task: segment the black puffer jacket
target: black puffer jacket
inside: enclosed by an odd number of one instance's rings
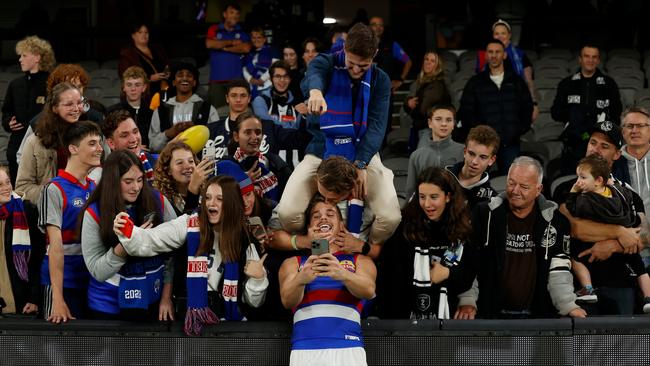
[[[457,118],[462,124],[458,135],[454,136],[455,141],[463,141],[470,129],[478,124],[486,124],[494,128],[501,138],[501,146],[514,146],[519,145],[520,136],[530,129],[533,107],[533,103],[526,82],[509,67],[505,67],[504,78],[500,89],[491,79],[488,69],[472,77],[464,87]]]

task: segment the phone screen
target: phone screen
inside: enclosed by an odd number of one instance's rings
[[[259,240],[261,239],[263,240],[267,238],[267,234],[263,224],[259,216],[248,217],[248,222],[251,229],[251,233]]]

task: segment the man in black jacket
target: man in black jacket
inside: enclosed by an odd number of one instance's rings
[[[472,77],[465,86],[460,103],[460,108],[457,115],[460,134],[456,139],[464,140],[467,132],[471,128],[479,124],[485,124],[495,129],[501,138],[501,144],[497,161],[500,174],[506,174],[511,163],[520,154],[520,136],[530,129],[533,104],[526,82],[512,70],[510,66],[505,66],[504,61],[507,56],[504,45],[498,40],[489,40],[486,49],[486,55],[489,68]]]
[[[473,231],[472,242],[479,247],[481,260],[477,272],[479,292],[478,303],[478,316],[484,318],[542,318],[558,316],[585,317],[587,313],[575,303],[576,296],[573,292],[573,278],[570,271],[571,263],[569,255],[570,227],[566,218],[558,212],[556,203],[546,200],[542,194],[542,167],[535,159],[523,156],[514,160],[509,170],[506,192],[476,206],[472,216]],[[462,311],[477,311],[467,304]]]
[[[34,36],[29,36],[16,44],[16,53],[20,56],[19,60],[22,71],[24,75],[11,81],[7,90],[2,109],[2,126],[10,135],[9,141],[6,152],[12,184],[15,184],[18,165],[16,159],[16,155],[31,119],[42,111],[47,95],[46,86],[49,73],[55,66],[54,52],[49,42]]]
[[[579,59],[580,70],[574,74],[565,78],[559,83],[554,101],[551,110],[553,120],[567,124],[561,137],[564,143],[562,158],[563,163],[562,170],[563,174],[574,174],[577,163],[584,155],[590,135],[589,131],[596,123],[608,121],[619,125],[622,108],[621,100],[617,84],[613,79],[603,74],[598,68],[600,61],[598,46],[586,45],[581,48]]]

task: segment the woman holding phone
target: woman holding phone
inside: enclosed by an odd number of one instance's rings
[[[469,210],[466,205],[462,188],[452,174],[442,168],[437,167],[425,169],[418,178],[417,196],[409,202],[402,212],[402,221],[392,237],[385,243],[380,256],[377,286],[377,310],[381,318],[398,319],[448,319],[457,305],[457,295],[469,289],[474,279],[473,262],[477,256],[474,247],[468,242],[471,230]]]
[[[195,155],[187,144],[181,141],[171,141],[161,152],[154,168],[154,179],[153,186],[157,189],[169,200],[178,216],[184,213],[190,213],[198,207],[198,201],[201,188],[207,179],[214,171],[214,162],[209,159],[205,159],[199,162]]]
[[[168,200],[159,192],[150,188],[144,177],[144,169],[140,160],[135,154],[126,150],[117,150],[110,153],[103,166],[101,180],[84,207],[81,229],[81,243],[84,260],[92,277],[88,289],[88,305],[96,319],[158,319],[161,313],[168,313],[172,310],[170,306],[161,301],[164,283],[170,282],[170,278],[164,278],[165,263],[162,256],[147,258],[128,256],[113,231],[113,218],[120,213],[127,212],[135,224],[145,228],[152,227],[175,218],[176,214]]]
[[[252,308],[259,308],[264,301],[268,284],[267,276],[263,264],[265,257],[260,258],[258,242],[248,232],[243,209],[242,195],[253,189],[252,184],[239,183],[229,176],[217,176],[209,179],[202,190],[201,203],[198,209],[190,215],[185,214],[173,220],[152,228],[133,227],[132,232],[124,230],[129,218],[126,213],[120,213],[115,217],[113,229],[126,252],[134,256],[153,256],[179,248],[186,244],[188,257],[187,274],[187,304],[184,329],[187,335],[200,334],[203,325],[215,324],[220,319],[235,321],[245,320]]]

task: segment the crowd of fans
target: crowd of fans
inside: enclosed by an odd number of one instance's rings
[[[635,106],[622,112],[616,82],[598,70],[598,48],[588,44],[580,50],[580,70],[560,83],[552,110],[554,119],[568,123],[564,133],[563,170],[577,177],[557,187],[552,201],[543,196],[544,167],[536,159],[520,155],[520,141],[538,115],[530,61],[512,42],[509,23],[499,20],[493,26],[494,37],[478,55],[477,74],[467,82],[457,111],[450,96],[438,51],[428,51],[404,106],[411,118],[406,204],[400,210],[391,170],[383,166],[379,153],[390,125],[392,98],[410,71],[412,62],[397,42],[383,38],[384,19],[375,17],[333,37],[330,51],[323,50],[318,39],[308,39],[302,44],[304,68],[299,61],[301,48],[289,45],[278,51],[267,44],[263,29],[242,30],[238,5],[230,3],[223,13],[223,22],[209,27],[205,45],[210,51],[210,86],[207,101],[197,94],[199,71],[191,62],[169,62],[162,48],[150,44],[147,25],[133,27],[133,44],[121,51],[119,66],[123,95],[120,103],[108,107],[83,96],[89,76],[78,64],[56,64],[50,43],[32,36],[17,44],[23,76],[11,82],[2,109],[3,126],[11,135],[8,152],[9,166],[0,168],[0,292],[3,313],[36,314],[55,324],[81,318],[144,321],[184,319],[186,334],[199,334],[202,327],[223,320],[293,320],[292,365],[323,357],[353,364],[365,364],[360,326],[361,316],[400,319],[585,317],[592,314],[623,315],[650,311],[650,283],[646,268],[649,259],[638,254],[649,241],[645,213],[650,207],[650,180],[646,160],[650,145],[650,112]],[[183,137],[184,130],[206,125],[207,142],[197,147]],[[492,189],[489,173],[497,170],[507,175],[505,192]]]

